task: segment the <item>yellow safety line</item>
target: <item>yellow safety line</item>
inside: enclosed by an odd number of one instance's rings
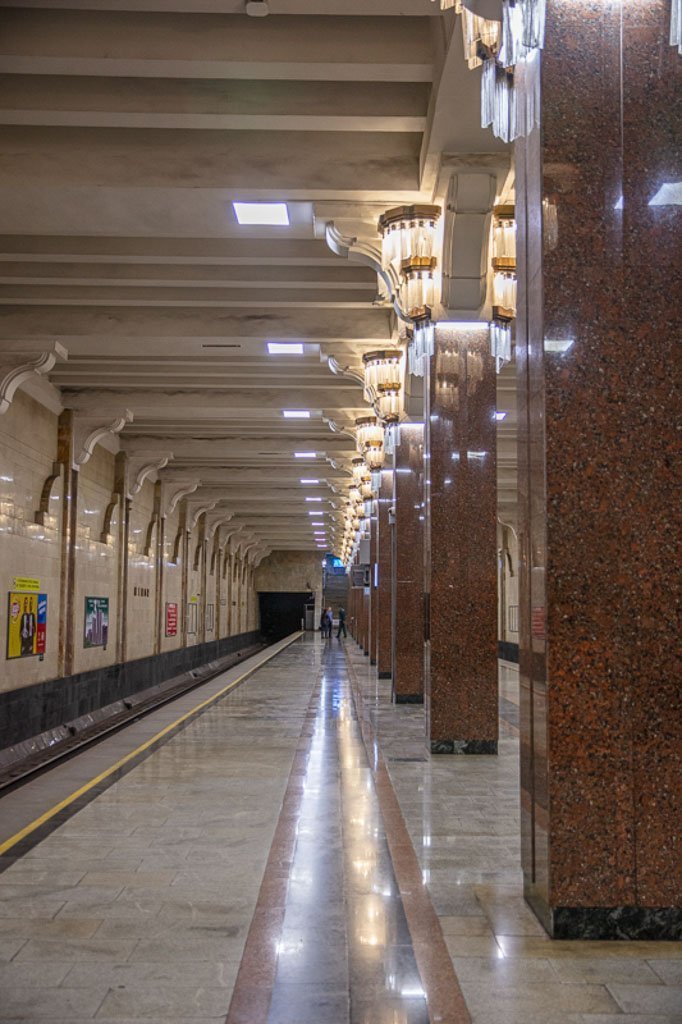
[[[233,689],[301,636],[301,632],[298,632],[276,651],[272,652],[257,665],[253,666],[217,693],[200,703],[112,765],[107,769],[76,790],[23,828],[0,845],[0,856],[6,852],[84,794],[115,773],[122,767],[175,729],[182,723],[221,698]]]

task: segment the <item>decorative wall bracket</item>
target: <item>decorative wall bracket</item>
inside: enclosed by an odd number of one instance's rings
[[[353,430],[343,427],[336,423],[333,419],[323,416],[322,418],[332,432],[346,436],[352,439],[355,445],[357,439],[356,434]]]
[[[92,455],[96,446],[105,436],[119,434],[127,424],[133,421],[133,412],[127,408],[123,413],[112,420],[103,423],[101,417],[74,412],[74,423],[73,468],[77,470],[88,462]]]
[[[197,490],[201,481],[197,478],[174,478],[167,479],[163,478],[161,482],[161,498],[160,503],[161,515],[165,517],[172,515],[180,501]]]
[[[63,468],[62,462],[54,462],[52,468],[52,472],[46,479],[43,485],[38,509],[34,512],[34,522],[41,526],[46,526],[46,520],[50,513],[50,502],[52,498],[52,492],[57,481],[62,480]]]
[[[217,499],[208,502],[205,498],[200,498],[186,499],[187,519],[187,529],[191,530],[195,528],[202,514],[213,510],[217,504]]]
[[[369,266],[375,271],[385,287],[388,298],[398,318],[406,322],[411,322],[400,303],[400,291],[401,283],[398,275],[393,267],[383,268],[382,263],[382,257],[381,250],[376,246],[353,237],[343,235],[335,225],[333,221],[329,221],[326,226],[325,233],[326,242],[331,251],[341,258],[345,258],[350,262]]]
[[[364,376],[361,370],[356,370],[349,366],[343,367],[334,356],[328,355],[326,358],[328,367],[333,374],[351,379],[357,382],[364,387]]]
[[[220,526],[230,521],[233,517],[232,513],[224,509],[216,509],[207,512],[205,522],[206,538],[210,540],[213,538]]]
[[[3,354],[0,358],[0,414],[6,413],[10,406],[18,389],[34,376],[44,376],[50,372],[57,361],[65,361],[69,358],[67,349],[58,342],[52,342],[48,348],[36,350],[22,344],[15,347],[11,343],[3,342]]]
[[[154,452],[139,452],[129,457],[129,475],[130,481],[128,496],[132,497],[140,492],[146,479],[153,473],[165,468],[174,457],[172,453],[161,456]]]

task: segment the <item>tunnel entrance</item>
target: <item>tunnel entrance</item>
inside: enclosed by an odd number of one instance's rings
[[[306,592],[259,592],[261,632],[266,637],[274,641],[282,638],[301,628],[301,623],[305,618],[305,605],[315,600],[311,591]]]

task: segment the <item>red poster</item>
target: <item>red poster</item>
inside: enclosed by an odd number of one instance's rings
[[[177,635],[178,617],[178,607],[177,603],[166,603],[166,626],[165,635],[169,637]]]
[[[531,626],[532,636],[539,639],[545,639],[545,607],[533,607],[531,613]]]

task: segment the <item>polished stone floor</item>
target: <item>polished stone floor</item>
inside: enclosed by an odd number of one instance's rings
[[[421,708],[391,705],[388,684],[377,679],[351,639],[344,645],[314,637],[289,647],[0,874],[0,1021],[159,1023],[305,1024],[426,1024],[439,1005],[438,1019],[466,1023],[460,988],[473,1024],[678,1024],[682,1019],[682,949],[673,943],[560,943],[549,940],[521,899],[518,848],[518,744],[514,722],[516,688],[513,668],[502,672],[502,748],[499,758],[426,758]],[[441,945],[458,978],[448,979],[436,954]],[[355,713],[350,684],[361,690]],[[434,985],[434,962],[444,982]]]
[[[378,679],[352,640],[347,649],[361,693],[361,715],[369,720],[385,759],[462,991],[474,1024],[680,1024],[682,1020],[682,945],[669,942],[559,942],[550,940],[523,900],[520,862],[518,752],[518,669],[503,662],[500,666],[500,740],[498,757],[429,758],[424,748],[424,709],[391,704],[389,682]]]

